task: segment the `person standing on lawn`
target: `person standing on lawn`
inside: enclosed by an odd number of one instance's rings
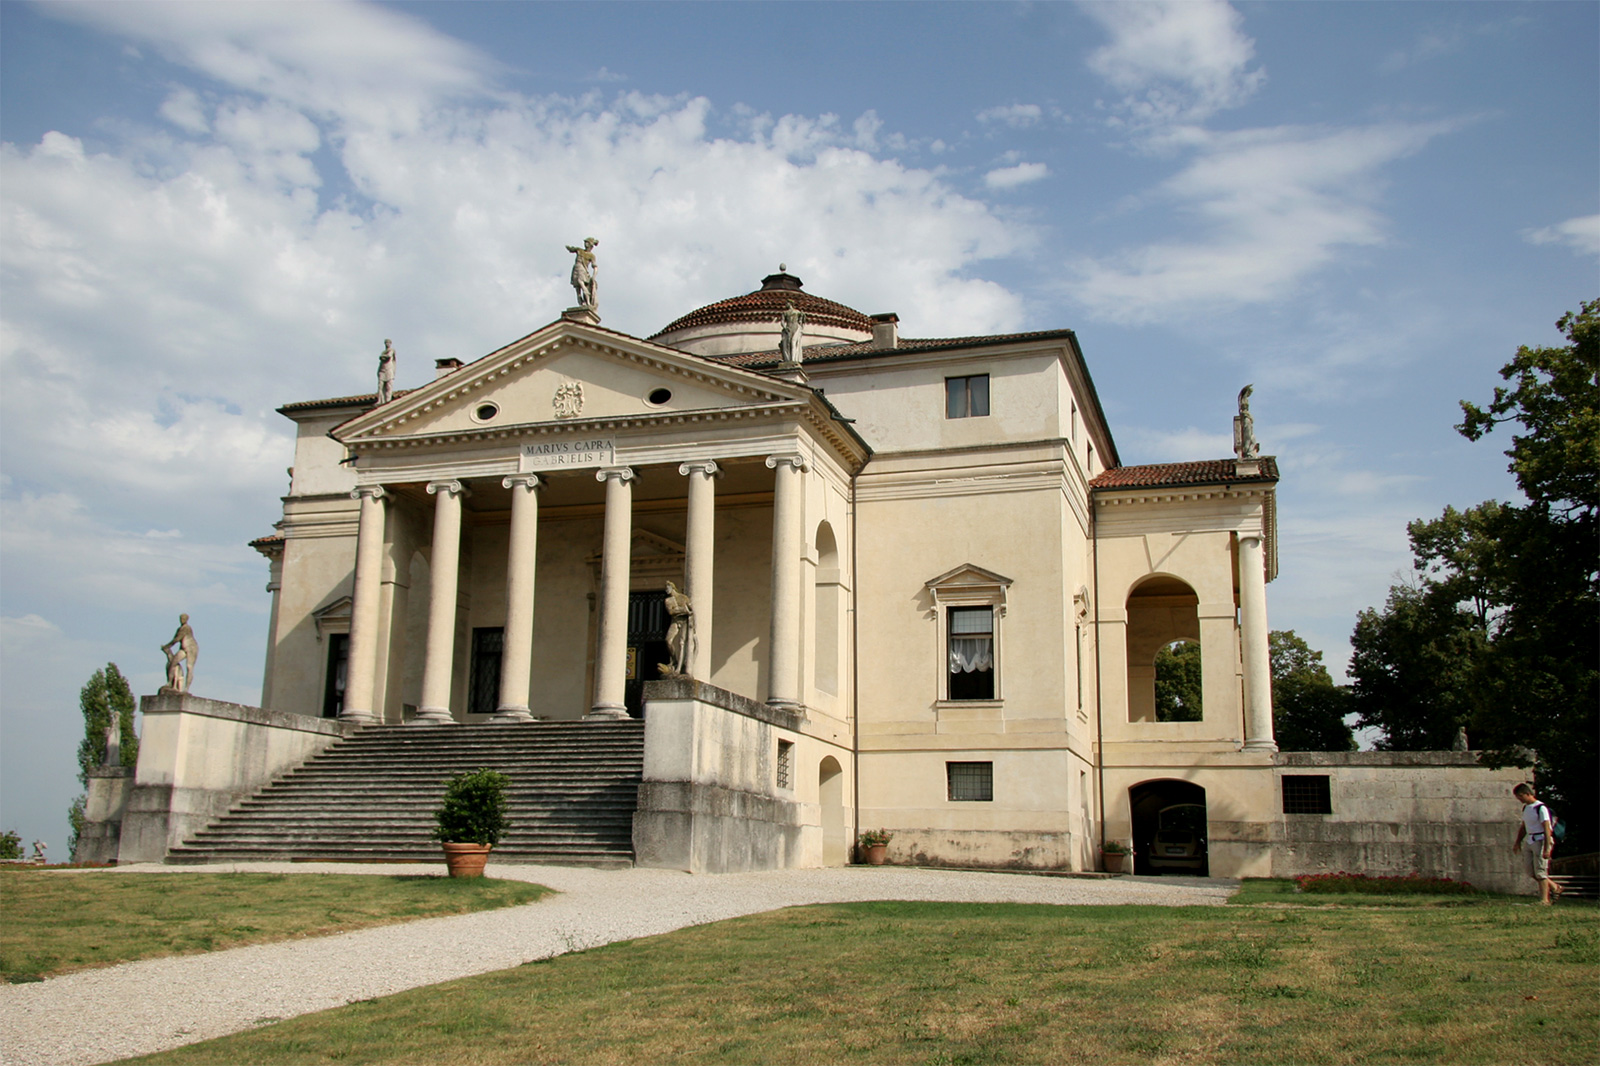
[[[1546,906],[1552,904],[1552,892],[1557,900],[1564,890],[1549,877],[1549,862],[1554,846],[1553,826],[1555,819],[1545,804],[1539,801],[1532,784],[1524,783],[1515,787],[1514,794],[1523,804],[1522,819],[1513,848],[1514,854],[1521,851],[1525,836],[1529,843],[1526,865],[1530,875],[1540,886],[1540,903]]]

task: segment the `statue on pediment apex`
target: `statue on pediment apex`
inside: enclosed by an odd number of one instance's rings
[[[1234,448],[1237,458],[1241,460],[1253,460],[1259,458],[1259,444],[1254,435],[1253,417],[1250,411],[1249,399],[1253,391],[1253,385],[1247,385],[1240,391],[1238,399],[1239,413],[1234,420]]]
[[[393,400],[393,386],[396,369],[397,356],[391,340],[385,338],[383,351],[380,353],[377,376],[377,404],[382,405]]]
[[[597,259],[593,250],[599,243],[597,238],[589,237],[584,239],[582,247],[566,246],[567,251],[574,253],[575,257],[570,279],[576,293],[578,307],[597,312]]]

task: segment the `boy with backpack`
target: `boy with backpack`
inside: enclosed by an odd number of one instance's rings
[[[1549,877],[1549,861],[1555,841],[1555,819],[1546,805],[1539,801],[1531,784],[1521,783],[1513,791],[1517,799],[1523,803],[1522,818],[1513,848],[1514,853],[1521,852],[1524,838],[1529,840],[1526,865],[1530,876],[1540,884],[1540,905],[1551,905],[1553,893],[1558,900],[1564,890]]]

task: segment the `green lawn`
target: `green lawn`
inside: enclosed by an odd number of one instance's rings
[[[1600,916],[1593,907],[1543,908],[1482,897],[1465,906],[1253,906],[1181,908],[869,903],[796,908],[619,944],[294,1019],[140,1060],[165,1063],[357,1064],[686,1063],[1591,1063],[1600,1060]]]
[[[515,881],[357,875],[202,873],[125,874],[0,870],[0,979],[15,983],[82,969],[152,957],[193,953],[296,937],[322,935],[419,918],[457,914],[531,902],[549,891],[541,886]]]

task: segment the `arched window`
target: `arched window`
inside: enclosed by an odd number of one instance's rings
[[[1155,575],[1136,585],[1127,598],[1128,721],[1133,722],[1199,721],[1203,716],[1201,693],[1198,596],[1185,581],[1166,575]]]
[[[819,691],[837,695],[840,683],[840,618],[843,601],[839,553],[836,539],[829,523],[823,520],[817,528],[815,542],[818,561],[815,576],[814,685]]]

